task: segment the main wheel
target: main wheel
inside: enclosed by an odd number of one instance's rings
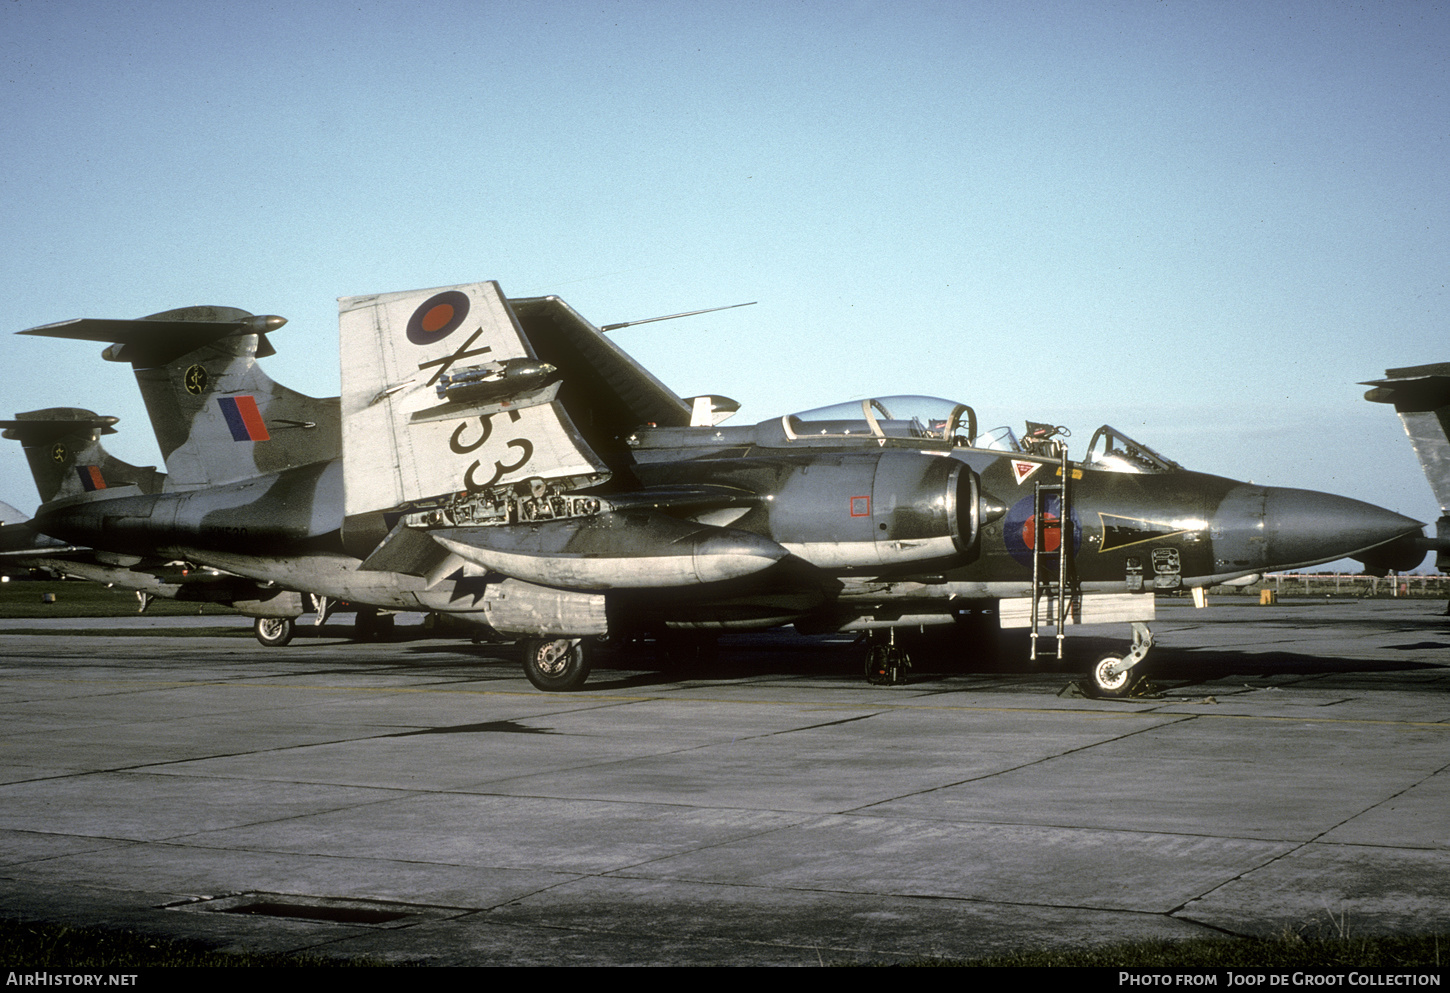
[[[395,626],[395,614],[379,614],[376,619],[374,635],[377,641],[386,642],[393,638]]]
[[[905,671],[911,668],[910,657],[907,652],[894,646],[874,645],[868,651],[865,670],[868,682],[874,685],[900,685],[906,682]]]
[[[590,663],[583,639],[529,639],[523,643],[523,663],[526,676],[535,687],[545,691],[565,691],[575,689],[584,684],[590,670]]]
[[[281,647],[287,645],[293,638],[295,631],[295,623],[293,618],[263,617],[255,619],[254,626],[255,636],[261,645],[268,647]]]
[[[359,641],[386,641],[391,638],[394,626],[394,615],[381,613],[376,608],[358,608],[354,624],[353,639]]]
[[[1123,657],[1111,654],[1102,656],[1093,666],[1090,675],[1096,693],[1101,697],[1118,698],[1127,696],[1134,681],[1134,669],[1128,669],[1112,673],[1109,668],[1122,663]]]

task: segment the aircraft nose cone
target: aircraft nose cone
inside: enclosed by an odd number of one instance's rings
[[[1242,484],[1226,495],[1213,517],[1212,533],[1218,570],[1274,570],[1302,567],[1351,556],[1421,530],[1423,523],[1374,505],[1322,492]]]

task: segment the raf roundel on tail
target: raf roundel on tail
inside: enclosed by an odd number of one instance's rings
[[[468,315],[470,304],[468,296],[457,290],[449,290],[436,294],[419,304],[408,321],[406,335],[409,341],[416,345],[425,346],[433,344],[448,336],[461,325]]]

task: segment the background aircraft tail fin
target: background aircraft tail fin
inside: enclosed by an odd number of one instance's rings
[[[103,417],[91,411],[78,408],[50,408],[18,414],[13,420],[0,421],[4,438],[21,441],[42,503],[106,491],[103,495],[110,496],[122,487],[135,486],[142,494],[161,491],[165,476],[153,467],[137,467],[118,459],[106,452],[100,442],[100,435],[115,433],[116,417]]]
[[[537,356],[497,283],[485,282],[450,287],[346,298],[339,300],[346,511],[348,519],[435,504],[447,498],[489,500],[491,495],[522,488],[538,496],[600,482],[609,475],[606,465],[588,445],[557,398],[561,384],[559,369]]]
[[[103,357],[132,364],[174,488],[186,488],[230,481],[339,457],[341,441],[337,398],[311,398],[275,382],[262,371],[255,360],[275,353],[266,334],[285,323],[285,319],[223,307],[188,307],[136,320],[75,320],[29,329],[25,334],[109,342]]]
[[[1364,395],[1367,400],[1392,404],[1400,417],[1439,504],[1441,515],[1437,524],[1437,568],[1444,570],[1450,567],[1450,486],[1450,362],[1387,370],[1385,379],[1362,384],[1374,387]]]

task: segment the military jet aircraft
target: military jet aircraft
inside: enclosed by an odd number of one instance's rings
[[[110,457],[95,443],[83,457],[77,436],[68,445],[81,466],[108,459],[100,491],[83,498],[67,492],[56,495],[43,474],[49,464],[48,438],[33,419],[53,412],[28,413],[7,436],[23,440],[43,498],[38,526],[60,528],[77,541],[105,550],[93,553],[138,564],[123,572],[92,575],[67,562],[68,573],[134,587],[139,573],[165,560],[164,575],[186,577],[185,595],[226,603],[256,620],[256,637],[265,645],[286,645],[293,635],[295,617],[315,608],[319,625],[340,601],[286,584],[293,555],[274,556],[261,578],[250,579],[205,563],[202,554],[214,547],[249,548],[253,534],[261,536],[260,550],[300,554],[301,560],[315,562],[307,541],[328,531],[326,514],[341,510],[338,398],[310,398],[269,379],[255,360],[276,353],[266,335],[287,323],[283,318],[221,307],[189,307],[134,320],[73,320],[21,333],[112,343],[102,357],[132,365],[168,471],[150,474],[143,489],[117,487],[135,469]],[[392,618],[362,605],[356,617],[359,636],[372,637],[388,627]],[[141,595],[173,595],[171,585],[145,586]]]
[[[163,558],[114,552],[66,543],[39,532],[33,521],[17,513],[0,528],[0,562],[61,577],[85,579],[136,591],[142,612],[154,597],[225,604],[243,610],[259,611],[278,594],[249,580]],[[109,454],[100,442],[101,435],[115,433],[116,419],[78,408],[52,408],[18,414],[15,420],[0,421],[3,437],[22,442],[41,498],[51,514],[69,512],[79,505],[143,494],[161,493],[166,475],[151,467],[135,467]]]
[[[1154,590],[1194,587],[1347,557],[1399,556],[1421,523],[1368,504],[1322,493],[1260,486],[1188,471],[1108,427],[1097,433],[1083,461],[1071,461],[1050,430],[1032,430],[1024,441],[980,433],[968,404],[929,398],[875,398],[730,428],[718,423],[734,404],[721,397],[679,398],[558,297],[509,300],[494,282],[341,299],[341,459],[333,452],[319,404],[261,378],[253,359],[278,320],[213,307],[136,322],[77,321],[28,332],[114,341],[107,357],[133,361],[139,381],[174,401],[178,443],[163,442],[168,464],[195,439],[197,465],[179,489],[36,514],[41,529],[59,538],[115,550],[166,554],[283,588],[385,607],[440,610],[523,639],[525,672],[543,690],[575,689],[587,678],[594,638],[675,630],[752,630],[792,623],[803,631],[883,631],[953,622],[966,608],[999,602],[1003,624],[1053,630],[1059,655],[1066,623],[1131,623],[1133,651],[1097,661],[1091,679],[1103,694],[1124,694],[1149,647]],[[889,640],[867,658],[872,672],[889,678],[909,661]]]
[[[1450,362],[1386,370],[1385,379],[1363,383],[1372,387],[1364,396],[1368,401],[1392,404],[1399,415],[1440,507],[1440,516],[1436,524],[1436,536],[1432,541],[1413,537],[1408,541],[1412,547],[1422,549],[1427,547],[1437,552],[1436,566],[1441,572],[1450,571]]]

